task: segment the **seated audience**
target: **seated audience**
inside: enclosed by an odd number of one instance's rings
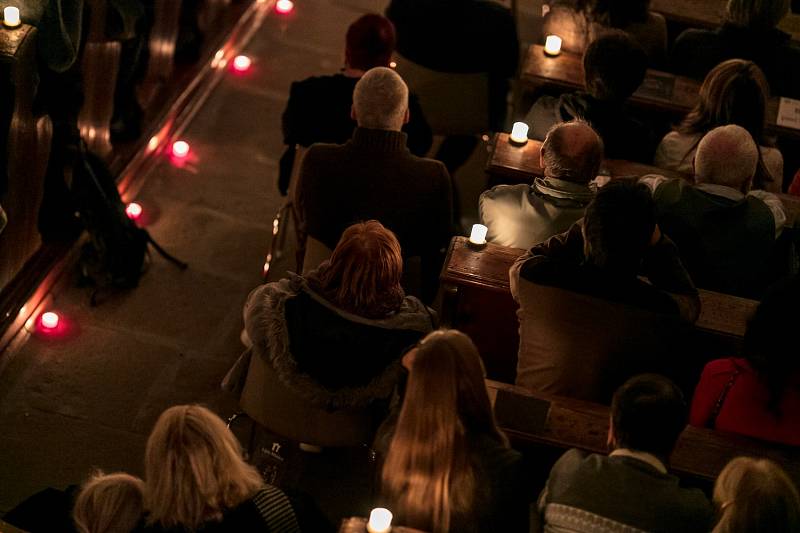
[[[657,66],[665,62],[667,49],[667,25],[663,16],[650,10],[650,0],[623,1],[619,0],[550,0],[549,9],[543,19],[543,35],[556,35],[562,38],[562,50],[582,54],[590,42],[609,29],[623,30],[634,38],[646,52],[651,66]]]
[[[526,249],[568,229],[573,223],[582,218],[586,207],[594,197],[594,187],[590,182],[597,176],[603,157],[603,142],[587,123],[578,120],[554,125],[547,135],[541,147],[539,159],[545,177],[534,179],[533,184],[499,185],[481,194],[479,206],[481,223],[488,227],[487,240],[500,245]]]
[[[695,426],[712,428],[757,438],[796,446],[800,445],[800,362],[790,347],[795,343],[794,327],[799,323],[800,281],[796,276],[771,288],[749,322],[744,340],[744,357],[720,359],[709,362],[704,369],[694,394],[690,415],[690,423]]]
[[[390,397],[400,375],[400,358],[403,352],[433,329],[432,313],[416,298],[405,295],[400,285],[403,268],[400,246],[394,235],[376,220],[352,225],[343,234],[330,259],[305,277],[290,274],[290,278],[260,286],[250,294],[244,309],[245,336],[252,349],[245,352],[226,378],[226,388],[238,392],[244,383],[251,356],[263,358],[276,372],[280,380],[299,395],[330,409],[363,407]]]
[[[284,142],[287,146],[280,163],[279,189],[285,194],[288,190],[295,154],[295,145],[306,147],[318,142],[341,144],[350,139],[357,123],[351,116],[354,86],[366,71],[377,66],[389,67],[396,40],[394,27],[388,19],[376,14],[365,14],[351,24],[346,34],[345,65],[341,73],[333,75],[316,76],[292,83],[288,102],[282,118]],[[409,96],[409,120],[401,129],[408,134],[408,148],[414,155],[425,156],[432,144],[432,134],[414,94]]]
[[[738,58],[752,61],[762,68],[774,95],[796,98],[800,98],[800,47],[793,43],[790,35],[777,28],[778,23],[789,13],[789,0],[728,0],[724,23],[715,30],[687,29],[676,40],[671,54],[675,72],[701,80],[717,65],[726,59]]]
[[[145,532],[170,532],[201,531],[205,533],[236,531],[272,531],[301,532],[298,520],[302,518],[302,512],[296,515],[288,496],[275,487],[265,484],[258,471],[243,460],[241,446],[222,420],[208,409],[198,405],[178,405],[165,410],[157,421],[148,439],[145,454],[145,498],[146,520]]]
[[[144,482],[139,478],[123,473],[105,474],[98,472],[87,480],[81,489],[76,499],[73,514],[76,530],[80,533],[128,533],[134,531],[143,517]]]
[[[445,248],[452,234],[452,189],[450,176],[441,162],[412,156],[406,145],[407,135],[399,130],[408,119],[408,88],[399,75],[391,69],[378,67],[369,71],[359,80],[354,91],[353,112],[358,125],[351,140],[343,145],[317,144],[311,147],[305,155],[299,178],[297,195],[303,210],[308,235],[333,250],[347,226],[362,220],[376,219],[397,235],[405,257],[420,257],[422,262],[423,292],[426,301],[431,301],[435,292]]]
[[[553,237],[520,257],[509,271],[511,294],[519,304],[520,339],[516,383],[533,390],[605,403],[609,402],[614,390],[632,375],[647,371],[679,372],[683,321],[694,321],[699,313],[699,296],[681,263],[675,245],[657,229],[653,201],[646,186],[623,181],[612,181],[598,191],[595,199],[587,208],[585,218],[565,233]],[[650,280],[648,284],[637,277],[640,272]]]
[[[588,122],[603,139],[606,158],[631,160],[647,163],[651,161],[655,144],[651,129],[627,110],[625,102],[637,89],[644,79],[647,64],[645,52],[630,36],[621,31],[612,31],[600,37],[589,45],[583,57],[586,91],[564,94],[559,97],[543,96],[536,101],[526,116],[525,122],[531,126],[530,138],[542,140],[553,124],[578,119]]]
[[[545,531],[569,531],[573,533],[586,533],[620,531],[646,531],[652,533],[704,533],[710,530],[713,516],[711,506],[701,490],[680,488],[678,479],[667,471],[668,459],[686,423],[686,405],[681,392],[673,382],[659,375],[647,374],[631,378],[615,392],[612,404],[608,443],[612,451],[609,455],[591,454],[575,449],[566,452],[554,465],[537,505]]]
[[[734,533],[751,532],[790,533],[800,531],[800,496],[796,487],[782,468],[771,460],[745,457],[739,457],[730,461],[720,474],[715,484],[713,498],[718,509],[719,521],[711,533]]]
[[[777,276],[785,273],[771,266],[773,254],[777,253],[776,238],[780,234],[786,219],[781,200],[771,193],[750,190],[759,160],[758,148],[749,133],[739,126],[729,125],[713,129],[702,138],[698,144],[694,162],[696,186],[684,180],[650,176],[641,179],[652,189],[657,208],[659,228],[677,244],[684,264],[698,287],[745,297],[759,298],[764,290]]]
[[[704,134],[716,127],[731,124],[740,126],[747,130],[759,145],[759,165],[753,187],[779,193],[783,179],[783,158],[779,150],[765,145],[764,131],[766,107],[769,96],[769,87],[760,68],[750,61],[732,59],[715,66],[705,79],[700,90],[698,103],[677,128],[665,136],[657,147],[653,163],[658,167],[688,173],[693,173],[693,162],[698,143]]]
[[[432,333],[404,357],[403,364],[410,370],[401,409],[395,425],[384,424],[389,441],[381,476],[383,497],[399,523],[433,533],[501,531],[511,533],[528,531],[528,506],[531,499],[527,476],[521,465],[523,456],[510,448],[507,440],[496,424],[484,380],[485,372],[477,349],[467,336],[455,330],[441,330]]]

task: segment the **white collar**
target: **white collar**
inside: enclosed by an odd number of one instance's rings
[[[609,456],[611,457],[618,456],[634,458],[651,466],[661,473],[666,475],[667,469],[663,462],[655,456],[649,453],[637,451],[625,448],[618,448],[611,452]]]

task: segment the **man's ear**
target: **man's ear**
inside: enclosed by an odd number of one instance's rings
[[[403,121],[403,124],[408,124],[410,120],[410,113],[409,108],[406,108]]]
[[[544,158],[542,149],[540,147],[539,154],[539,167],[543,170],[545,166],[544,162]]]
[[[357,121],[357,116],[355,108],[354,104],[353,106],[352,104],[351,109],[350,116],[352,120]]]

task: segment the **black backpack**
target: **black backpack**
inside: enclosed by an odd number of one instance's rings
[[[82,282],[96,287],[91,296],[91,305],[96,305],[99,290],[106,288],[127,289],[136,287],[145,269],[145,263],[149,256],[148,244],[152,245],[160,255],[182,269],[186,269],[188,265],[167,253],[152,238],[147,231],[139,227],[127,215],[116,185],[116,180],[102,159],[88,150],[85,143],[81,140],[73,173],[72,192],[74,202],[84,226],[89,235],[89,240],[83,247],[80,259]]]

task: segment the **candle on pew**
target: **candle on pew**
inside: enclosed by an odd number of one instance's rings
[[[6,27],[10,28],[14,28],[18,27],[21,23],[20,17],[20,13],[18,8],[13,6],[9,6],[4,8],[3,15],[4,16],[3,23]]]
[[[370,533],[389,533],[391,530],[391,523],[393,516],[389,510],[384,508],[376,508],[371,511],[369,520],[367,526],[367,531]]]
[[[560,54],[562,43],[562,39],[555,35],[547,35],[544,50],[545,54],[549,56],[556,56]]]
[[[509,138],[512,143],[523,145],[523,144],[527,143],[528,139],[529,126],[523,122],[515,122],[513,125],[511,134],[510,134]]]
[[[481,246],[486,244],[486,237],[488,229],[485,225],[479,224],[473,224],[469,240],[472,244]]]

